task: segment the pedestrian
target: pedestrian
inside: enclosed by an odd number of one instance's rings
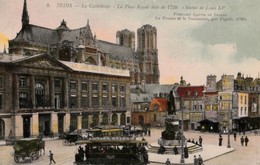
[[[235,132],[233,133],[234,137],[234,141],[236,141],[236,137],[237,133]]]
[[[203,140],[201,136],[199,136],[199,145],[202,146],[202,142]]]
[[[245,145],[246,147],[249,141],[248,137],[246,135],[245,140]]]
[[[184,158],[188,159],[187,158],[189,157],[188,149],[186,145],[184,148]]]
[[[198,160],[198,165],[203,165],[203,160],[201,156],[202,155],[199,155]]]
[[[242,147],[244,144],[244,140],[243,136],[241,136],[240,140]]]
[[[222,141],[223,139],[221,135],[219,137],[219,146],[222,146]]]
[[[151,130],[149,128],[148,132],[148,136],[151,136]]]
[[[49,152],[50,156],[49,154],[50,162],[51,165],[53,161],[55,165],[56,163],[53,157],[53,152],[52,154],[51,149]]]
[[[168,157],[165,163],[167,165],[171,165],[171,163]]]
[[[179,154],[178,153],[178,150],[176,146],[173,148],[173,150],[175,155]]]
[[[195,154],[194,156],[194,165],[198,165],[198,160]]]

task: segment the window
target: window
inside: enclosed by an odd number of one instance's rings
[[[92,98],[92,106],[96,107],[99,106],[99,102],[98,97],[97,95],[93,95]]]
[[[112,84],[111,88],[112,92],[116,92],[117,90],[116,89],[116,85],[114,84]]]
[[[108,103],[108,97],[107,96],[103,96],[102,99],[102,106],[107,107],[105,106],[109,106]]]
[[[243,98],[242,94],[240,98],[241,102],[239,103],[243,104]]]
[[[92,91],[98,91],[98,84],[97,83],[93,83],[92,86]]]
[[[27,93],[23,92],[19,93],[19,108],[27,108],[28,107],[27,104],[28,106],[27,101]]]
[[[247,104],[247,97],[245,95],[244,100],[244,104]]]
[[[107,92],[107,84],[105,82],[102,86],[102,90],[103,92]]]
[[[123,85],[121,85],[120,88],[120,92],[124,92],[124,90],[125,90]]]
[[[120,107],[125,107],[125,99],[126,98],[122,97],[120,99]]]
[[[86,82],[82,82],[81,86],[82,84],[82,90],[87,91],[88,90],[87,85],[87,83]]]
[[[72,90],[76,90],[76,82],[75,81],[71,81],[70,84],[70,89]]]
[[[2,94],[0,92],[0,109],[2,109],[2,105],[3,101],[2,103],[3,97],[2,99]]]
[[[19,81],[19,87],[26,87],[26,79],[24,78],[20,78]]]
[[[3,76],[0,76],[0,87],[4,86],[3,85]]]
[[[61,81],[57,79],[54,81],[54,84],[55,88],[60,88],[61,86]]]
[[[44,90],[45,91],[44,89],[43,82],[37,82],[35,85],[35,97],[36,107],[44,107],[46,103],[45,98],[45,94]]]
[[[244,115],[248,114],[247,113],[247,107],[245,107],[244,110]]]
[[[81,108],[87,108],[88,106],[88,99],[87,95],[82,95],[81,102]]]
[[[112,97],[112,105],[113,107],[117,107],[117,98],[116,97]]]
[[[71,95],[70,98],[70,108],[76,108],[77,104],[77,102],[76,95]]]

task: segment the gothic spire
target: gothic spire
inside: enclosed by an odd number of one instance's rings
[[[22,17],[22,27],[24,27],[29,24],[29,17],[27,9],[27,4],[26,0],[24,0],[24,3]]]

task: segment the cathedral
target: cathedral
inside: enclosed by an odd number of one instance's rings
[[[26,0],[24,2],[22,17],[22,27],[20,31],[14,39],[9,41],[9,54],[20,54],[30,56],[42,53],[46,53],[58,60],[80,63],[84,63],[92,65],[104,66],[119,69],[129,70],[131,79],[131,85],[148,84],[159,84],[160,74],[158,60],[157,37],[157,28],[148,24],[137,29],[137,49],[135,46],[135,32],[126,29],[116,32],[116,43],[113,43],[97,39],[93,34],[88,20],[85,27],[81,27],[77,29],[71,29],[67,26],[66,21],[62,20],[60,26],[55,29],[51,29],[31,24],[30,23]]]
[[[24,0],[21,23],[22,27],[15,38],[9,41],[9,52],[0,53],[0,139],[4,139],[13,136],[17,138],[37,136],[41,134],[45,136],[55,135],[56,136],[61,133],[92,128],[98,126],[105,126],[109,125],[118,126],[130,125],[131,121],[131,115],[130,86],[144,84],[159,84],[159,75],[157,40],[157,32],[156,28],[150,25],[145,25],[137,30],[137,49],[135,42],[135,33],[126,29],[116,32],[116,43],[99,40],[93,34],[88,20],[85,27],[71,30],[63,19],[60,26],[55,29],[37,26],[29,23],[30,21],[26,0]]]

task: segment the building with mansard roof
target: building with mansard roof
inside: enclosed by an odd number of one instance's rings
[[[98,39],[92,32],[89,22],[88,20],[86,26],[75,29],[70,29],[64,19],[62,20],[60,26],[55,29],[52,29],[31,24],[30,22],[28,9],[26,0],[24,2],[22,17],[22,27],[14,39],[9,41],[9,54],[20,54],[30,56],[41,53],[46,53],[58,60],[89,64],[129,70],[131,78],[131,84],[135,84],[135,85],[143,83],[148,84],[159,84],[159,80],[160,76],[158,60],[157,39],[157,28],[147,24],[137,29],[137,47],[135,50],[135,33],[127,29],[116,32],[117,43],[112,43]]]
[[[16,55],[1,53],[0,56],[0,139],[10,136],[15,136],[16,138],[36,136],[40,134],[47,136],[52,134],[56,135],[60,133],[77,130],[88,129],[95,126],[108,125],[120,126],[130,124],[131,116],[129,104],[130,96],[130,86],[131,82],[130,73],[128,70],[119,69],[103,66],[89,65],[85,63],[80,63],[58,60],[45,53],[31,56],[21,55]]]

